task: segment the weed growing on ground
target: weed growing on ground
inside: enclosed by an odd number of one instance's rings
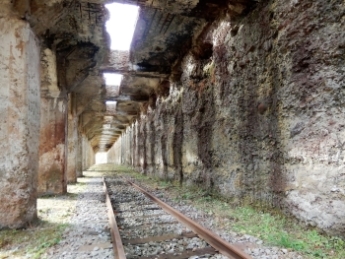
[[[28,228],[20,230],[4,230],[0,231],[0,258],[8,258],[30,256],[30,258],[37,259],[42,258],[42,256],[48,248],[60,242],[61,235],[68,225],[66,224],[54,224],[44,221],[38,221],[36,224]]]
[[[39,220],[24,229],[16,230],[0,230],[0,259],[5,258],[29,258],[38,259],[45,258],[44,255],[47,249],[59,243],[63,233],[69,225],[68,223],[70,218],[73,214],[77,197],[77,193],[69,193],[62,195],[48,195],[43,198],[39,198],[37,202]],[[83,183],[77,183],[77,188],[85,188]]]
[[[35,239],[36,239],[34,243],[30,243],[29,247],[28,248],[28,254],[32,254],[32,258],[36,259],[41,258],[42,254],[44,254],[47,249],[59,243],[62,236],[62,234],[68,225],[66,224],[59,224],[52,227],[48,224],[47,228],[43,228]]]

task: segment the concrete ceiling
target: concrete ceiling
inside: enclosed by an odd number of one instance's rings
[[[152,103],[160,93],[167,91],[169,86],[169,78],[173,76],[178,78],[179,74],[178,63],[191,47],[193,43],[193,38],[200,33],[203,27],[221,14],[223,10],[236,14],[240,13],[255,2],[250,0],[235,0],[231,1],[215,0],[123,0],[113,1],[91,0],[87,1],[75,0],[17,0],[14,4],[20,15],[30,23],[36,34],[40,37],[43,46],[56,51],[58,78],[58,86],[62,94],[74,93],[79,119],[79,128],[87,136],[95,151],[107,151],[121,134],[123,130],[134,121],[148,102]],[[110,39],[105,29],[105,22],[109,19],[109,15],[104,5],[113,2],[140,5],[139,17],[132,42],[130,52],[118,51],[110,51],[109,46]],[[123,79],[119,89],[107,87],[102,76],[104,72],[123,73]],[[112,107],[104,105],[107,100],[117,101],[117,105]]]

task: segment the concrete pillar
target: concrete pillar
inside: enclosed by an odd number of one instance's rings
[[[67,192],[66,169],[66,150],[67,112],[67,96],[61,96],[57,83],[56,57],[54,51],[47,48],[41,51],[41,69],[42,73],[41,78],[41,120],[40,137],[39,160],[38,187],[38,194],[59,194]]]
[[[71,93],[69,96],[68,109],[68,140],[67,163],[67,182],[70,183],[76,183],[77,179],[77,163],[78,141],[78,117],[76,114],[76,101],[75,94]]]
[[[77,134],[77,146],[76,163],[77,177],[82,177],[83,175],[83,141],[82,134],[78,129]]]
[[[126,145],[125,147],[126,141],[126,136],[125,132],[127,131],[124,131],[121,136],[121,164],[124,165],[125,165],[126,159]]]
[[[122,154],[122,148],[121,148],[123,144],[122,144],[124,139],[121,135],[113,145],[109,151],[108,149],[107,158],[108,163],[121,164],[122,164],[122,157],[121,152]]]
[[[87,158],[88,155],[86,154],[88,153],[87,140],[85,136],[83,134],[82,137],[82,171],[84,171],[88,169]]]
[[[141,166],[140,165],[139,144],[138,144],[140,139],[139,138],[139,124],[137,120],[134,125],[134,158],[134,162],[133,167],[137,169]]]
[[[10,10],[11,5],[1,2],[0,7],[0,118],[0,148],[2,152],[0,156],[0,229],[6,227],[15,228],[19,228],[24,226],[36,218],[36,188],[38,164],[39,129],[40,121],[40,54],[38,41],[26,22],[15,17]]]
[[[66,108],[67,100],[64,98],[59,98],[55,99],[44,96],[41,97],[41,118],[40,141],[39,173],[38,178],[38,190],[39,194],[59,194],[67,192],[67,184],[65,170],[66,172],[66,135],[67,123],[66,125],[67,113]]]
[[[82,167],[83,171],[88,169],[90,167],[95,163],[95,154],[87,138],[83,134],[82,139],[82,152],[83,150],[82,159]]]

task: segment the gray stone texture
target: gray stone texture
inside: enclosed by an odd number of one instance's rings
[[[40,52],[37,40],[27,23],[14,17],[11,12],[8,5],[5,3],[0,5],[0,86],[0,147],[2,151],[0,158],[0,229],[4,227],[11,227],[16,228],[24,226],[36,218],[36,185],[37,180],[40,115],[40,78],[39,74],[40,68]]]
[[[39,194],[61,194],[67,192],[66,165],[66,152],[67,108],[67,100],[64,98],[54,98],[43,96],[41,98],[41,119],[39,159],[38,186],[38,190]]]
[[[181,65],[182,75],[179,81],[171,77],[169,97],[159,97],[155,104],[143,110],[141,116],[121,137],[109,152],[107,161],[130,165],[146,173],[169,179],[177,179],[183,182],[194,182],[206,187],[218,189],[225,196],[251,199],[273,205],[295,216],[307,224],[338,234],[345,232],[345,196],[344,149],[345,134],[344,113],[344,23],[343,14],[345,6],[341,0],[323,1],[273,0],[264,1],[248,14],[233,18],[225,16],[204,29],[200,35],[194,38],[195,47],[183,60]]]
[[[83,134],[82,137],[82,152],[81,156],[82,160],[82,172],[90,168],[88,167],[90,167],[95,164],[95,154],[92,147],[87,139]]]
[[[67,192],[66,169],[66,150],[67,111],[67,97],[61,93],[58,87],[58,83],[56,63],[56,53],[52,50],[48,48],[42,48],[41,55],[41,86],[40,90],[41,100],[41,118],[39,156],[38,187],[38,192],[40,195],[45,194],[61,194]]]
[[[67,127],[68,134],[68,138],[67,161],[67,182],[70,183],[76,183],[77,179],[77,172],[78,138],[78,117],[76,113],[76,95],[74,94],[70,94],[68,104],[69,102],[68,121],[68,129]]]

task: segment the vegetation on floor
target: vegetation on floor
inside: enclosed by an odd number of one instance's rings
[[[53,224],[46,221],[39,221],[36,225],[22,230],[6,230],[0,231],[0,258],[25,258],[23,257],[28,256],[35,259],[41,258],[42,254],[46,251],[46,249],[56,244],[60,241],[63,232],[68,225],[66,224]]]
[[[196,186],[182,186],[177,182],[171,182],[143,175],[123,166],[114,166],[112,169],[119,173],[126,173],[137,180],[142,181],[153,188],[163,189],[168,190],[175,201],[180,201],[189,202],[206,214],[214,216],[214,220],[218,228],[244,234],[248,234],[261,239],[268,245],[276,246],[300,252],[306,258],[345,259],[345,242],[343,238],[327,236],[320,233],[315,229],[306,227],[299,223],[293,218],[288,217],[277,210],[263,204],[256,204],[252,202],[240,202],[237,200],[226,199],[217,193],[202,189]]]
[[[15,230],[0,230],[0,259],[5,259],[13,258],[17,259],[26,258],[38,259],[47,258],[45,254],[49,248],[59,243],[65,230],[69,225],[69,223],[74,211],[77,198],[77,193],[70,192],[63,195],[47,195],[38,199],[38,203],[37,207],[39,220],[25,229]],[[83,189],[85,187],[82,182],[78,182],[73,188]]]

